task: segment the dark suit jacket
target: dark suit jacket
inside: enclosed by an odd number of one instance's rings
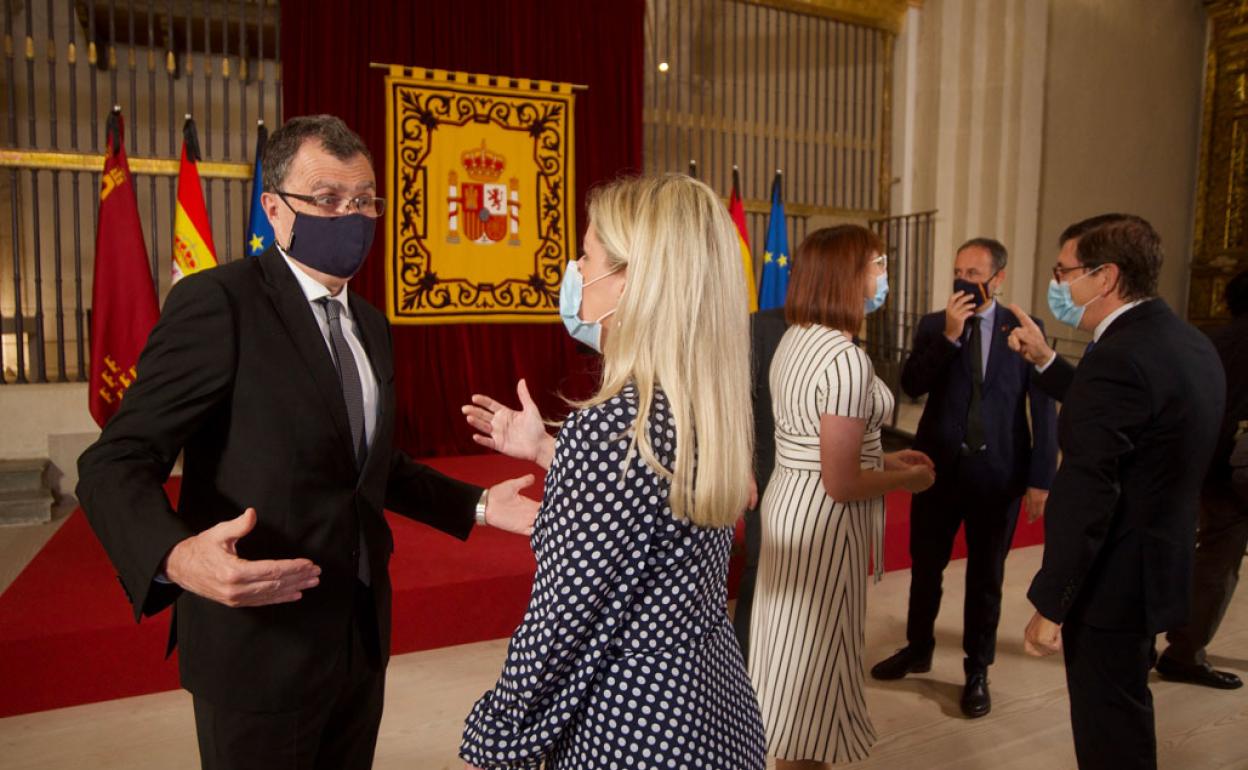
[[[1104,629],[1154,633],[1184,623],[1188,610],[1199,490],[1219,431],[1225,399],[1224,376],[1216,352],[1206,336],[1176,316],[1161,299],[1153,299],[1131,309],[1113,321],[1076,369],[1059,357],[1038,379],[1046,391],[1063,402],[1058,429],[1063,458],[1046,506],[1044,558],[1027,595],[1041,615],[1056,623],[1073,620]]]
[[[263,711],[292,709],[317,693],[350,639],[360,526],[367,542],[380,640],[380,660],[389,656],[390,588],[387,564],[394,545],[382,506],[466,539],[481,490],[414,463],[392,447],[395,406],[391,346],[385,317],[353,293],[348,300],[378,382],[379,414],[365,467],[357,473],[344,399],[331,356],[306,297],[281,255],[272,247],[262,255],[189,276],[174,286],[138,364],[136,381],[97,442],[80,458],[78,495],[89,520],[115,566],[136,614],[152,614],[177,601],[170,644],[179,643],[181,682],[191,693],[226,707]],[[322,567],[321,583],[294,603],[256,608],[230,608],[153,580],[169,550],[181,540],[238,515],[249,506],[258,510],[258,526],[238,543],[238,556],[247,559],[309,558]],[[162,488],[180,451],[185,452],[179,508],[172,509]]]
[[[966,492],[985,499],[1015,499],[1029,487],[1048,489],[1056,469],[1056,423],[1054,402],[1035,384],[1034,367],[1008,349],[1007,338],[1019,322],[1008,309],[998,304],[995,313],[988,362],[984,375],[981,408],[987,451],[982,459],[986,472]],[[934,494],[957,491],[951,487],[962,482],[949,470],[955,467],[965,434],[972,387],[972,363],[968,344],[954,345],[944,335],[944,311],[924,315],[917,326],[913,349],[903,368],[901,382],[903,390],[912,397],[929,395],[916,434],[914,448],[927,453],[936,464],[937,480]],[[1028,401],[1030,405],[1031,427],[1028,423]]]
[[[1206,482],[1210,487],[1226,487],[1230,482],[1230,458],[1234,443],[1234,438],[1239,422],[1248,420],[1248,315],[1234,320],[1230,323],[1209,330],[1208,334],[1222,362],[1226,378],[1226,411]]]
[[[752,401],[755,431],[755,463],[754,467],[760,503],[775,464],[774,419],[769,381],[769,371],[776,349],[788,326],[784,316],[784,307],[757,311],[751,317]]]

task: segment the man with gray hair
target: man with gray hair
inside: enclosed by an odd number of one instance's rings
[[[518,494],[533,478],[514,479],[484,491],[417,464],[393,446],[395,403],[389,330],[384,316],[347,287],[367,255],[386,203],[377,193],[371,157],[362,140],[335,116],[294,117],[272,135],[265,150],[263,204],[276,241],[264,254],[191,275],[174,286],[137,366],[138,375],[120,410],[80,460],[78,495],[139,618],[175,605],[169,649],[178,644],[181,682],[192,694],[203,768],[369,768],[372,762],[382,707],[390,634],[391,589],[387,567],[394,543],[382,507],[466,539],[476,521],[520,533],[530,532],[538,504]],[[179,505],[173,508],[161,488],[181,451],[184,471]]]
[[[941,605],[943,572],[950,559],[958,528],[964,527],[967,549],[963,633],[965,683],[959,707],[967,718],[983,717],[992,709],[987,670],[994,661],[1005,565],[1023,497],[1032,520],[1041,515],[1056,463],[1055,406],[1037,386],[1030,366],[1008,352],[1007,339],[1019,322],[994,299],[1005,277],[1008,252],[996,239],[980,237],[964,242],[955,255],[953,291],[945,309],[920,318],[913,347],[902,371],[902,387],[910,397],[928,396],[913,445],[935,461],[937,482],[929,490],[914,496],[910,521],[911,582],[907,626],[907,645],[871,669],[876,679],[894,679],[929,670],[935,644],[934,626]]]

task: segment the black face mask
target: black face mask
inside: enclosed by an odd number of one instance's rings
[[[350,278],[357,272],[370,250],[375,232],[376,220],[357,213],[334,217],[319,217],[296,212],[290,240],[286,250],[291,257],[310,268],[341,278]]]
[[[976,307],[982,306],[991,300],[993,295],[988,282],[980,283],[976,283],[960,279],[955,279],[953,283],[954,292],[963,292],[969,294],[973,298]],[[988,279],[991,281],[995,274]]]

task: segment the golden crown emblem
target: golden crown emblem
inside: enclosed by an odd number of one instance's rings
[[[499,179],[506,164],[506,160],[502,155],[487,149],[483,139],[481,147],[466,151],[461,154],[461,162],[468,176],[474,180],[486,182],[493,182]]]

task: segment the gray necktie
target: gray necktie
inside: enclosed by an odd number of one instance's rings
[[[362,384],[356,362],[343,333],[341,321],[342,305],[326,296],[318,300],[326,312],[334,363],[338,372],[347,412],[358,470],[363,468],[367,455],[363,394]],[[370,571],[366,543],[361,526],[359,534],[359,557],[357,575],[365,585],[370,585]]]

